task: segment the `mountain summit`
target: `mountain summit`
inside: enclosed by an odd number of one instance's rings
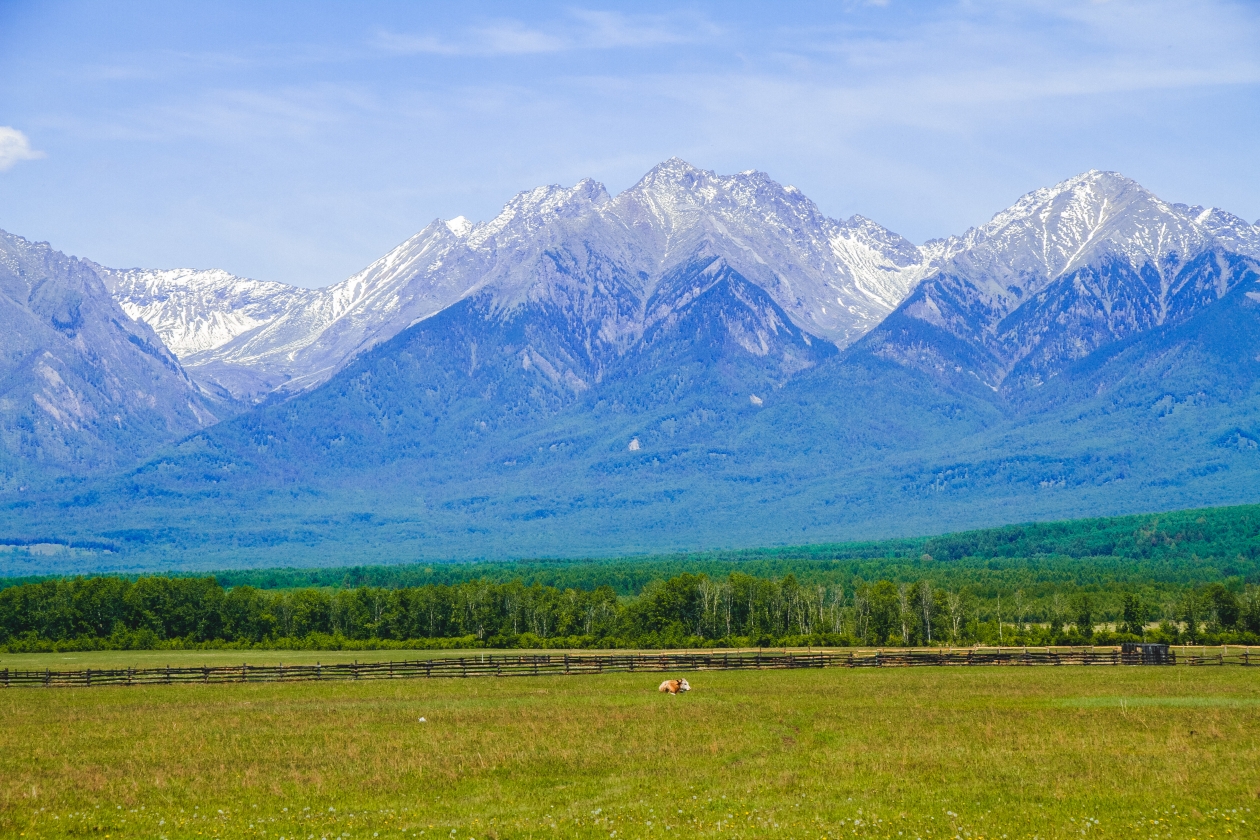
[[[991,388],[1034,386],[1105,345],[1165,324],[1179,322],[1234,288],[1250,271],[1245,257],[1260,257],[1255,230],[1224,213],[1166,203],[1133,181],[1118,174],[1094,170],[1028,194],[981,227],[937,244],[934,270],[866,342],[877,354],[942,372],[963,371]]]
[[[921,276],[923,260],[918,248],[885,228],[858,216],[842,222],[828,218],[799,191],[754,171],[722,177],[675,158],[656,166],[634,186],[615,197],[589,178],[569,188],[546,185],[517,195],[488,223],[437,220],[352,278],[312,293],[203,272],[110,273],[114,291],[125,308],[160,331],[194,377],[209,380],[245,399],[273,390],[294,392],[320,384],[358,354],[472,294],[487,292],[499,313],[508,313],[528,301],[549,301],[562,307],[581,299],[592,307],[574,314],[599,341],[624,349],[646,330],[646,306],[657,285],[683,265],[719,259],[767,293],[799,329],[843,348],[867,332],[896,306]],[[189,342],[184,335],[215,332],[228,340]],[[196,318],[208,326],[188,327]]]

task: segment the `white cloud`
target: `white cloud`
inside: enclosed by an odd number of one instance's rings
[[[453,37],[444,38],[429,34],[419,35],[381,31],[376,38],[376,46],[384,51],[403,54],[425,54],[459,56],[496,56],[529,55],[570,51],[650,47],[691,42],[699,36],[712,36],[718,29],[707,21],[694,15],[655,16],[629,15],[617,12],[570,9],[567,17],[552,23],[547,30],[515,20],[499,20],[472,27]]]
[[[6,171],[20,161],[37,159],[45,157],[45,153],[32,149],[29,140],[24,133],[14,128],[6,126],[0,126],[0,172]]]

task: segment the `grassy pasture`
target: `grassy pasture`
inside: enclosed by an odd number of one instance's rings
[[[661,675],[623,674],[577,677],[4,691],[0,702],[0,835],[25,837],[328,838],[650,837],[673,830],[700,837],[1066,838],[1070,837],[1225,838],[1260,836],[1260,673],[1253,669],[1073,667],[712,672],[693,674],[694,692],[676,699],[654,692]]]

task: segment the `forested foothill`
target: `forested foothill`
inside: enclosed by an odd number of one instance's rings
[[[1100,644],[1139,640],[1179,643],[1260,643],[1260,505],[1154,515],[1030,524],[915,540],[599,560],[461,563],[350,568],[229,571],[209,576],[109,576],[7,581],[0,591],[0,644],[11,652],[52,650],[253,647],[319,649],[422,648],[636,648],[775,645]]]

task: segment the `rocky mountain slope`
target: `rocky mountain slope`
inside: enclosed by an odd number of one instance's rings
[[[454,557],[590,554],[913,534],[1045,517],[1131,512],[1252,500],[1260,478],[1260,266],[1255,249],[1259,229],[1218,210],[1167,204],[1121,175],[1093,171],[1025,197],[982,227],[917,248],[865,220],[827,221],[804,197],[753,172],[723,178],[671,160],[615,198],[594,182],[522,192],[491,223],[436,222],[365,272],[187,359],[209,357],[289,388],[289,395],[190,435],[131,471],[77,488],[76,517],[65,523],[57,493],[0,507],[0,529],[32,540],[57,538],[110,546],[119,564],[178,563],[205,567]]]
[[[20,492],[31,479],[62,475],[79,475],[125,466],[166,443],[218,421],[220,409],[190,381],[171,352],[147,325],[131,319],[112,298],[91,264],[57,252],[46,243],[32,243],[20,237],[0,232],[0,386],[0,490]]]
[[[218,272],[106,272],[121,303],[164,335],[192,375],[216,382],[242,398],[273,389],[291,393],[319,384],[363,351],[473,294],[490,293],[496,312],[509,313],[529,302],[549,302],[570,312],[573,329],[590,334],[593,343],[622,352],[648,329],[647,303],[661,280],[683,264],[716,256],[766,292],[800,330],[843,347],[873,327],[898,304],[919,277],[924,263],[918,247],[861,216],[841,222],[827,218],[803,194],[754,171],[723,177],[674,159],[655,167],[638,184],[613,198],[594,180],[571,187],[542,187],[517,195],[494,220],[475,225],[462,218],[435,222],[347,281],[313,292],[243,280]]]
[[[863,345],[882,356],[1008,392],[1040,385],[1076,361],[1109,344],[1164,325],[1180,322],[1243,282],[1253,265],[1247,259],[1260,257],[1260,229],[1221,211],[1165,203],[1136,183],[1116,173],[1093,171],[1029,194],[987,224],[939,244],[932,272]]]
[[[237,337],[265,326],[317,296],[318,292],[278,283],[241,278],[220,269],[203,270],[187,269],[114,269],[92,264],[113,297],[130,317],[148,324],[198,381],[236,399],[246,399],[269,390],[273,383],[245,366],[218,365],[213,362],[214,352]]]

